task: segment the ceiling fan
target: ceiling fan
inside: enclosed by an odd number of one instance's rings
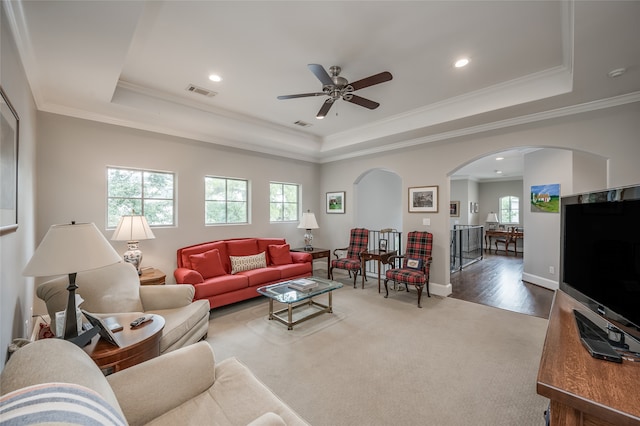
[[[322,65],[316,64],[307,64],[310,71],[319,79],[322,84],[322,92],[318,92],[277,96],[279,100],[326,95],[330,97],[324,103],[315,118],[321,119],[324,118],[330,109],[334,102],[341,98],[346,101],[359,105],[372,110],[377,108],[380,104],[374,101],[355,95],[354,91],[391,80],[392,76],[391,73],[385,71],[357,81],[350,84],[345,78],[339,76],[342,67],[336,66],[331,66],[328,74]]]

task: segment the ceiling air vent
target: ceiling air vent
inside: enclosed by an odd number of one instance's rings
[[[302,127],[310,127],[311,125],[312,124],[299,120],[293,123],[295,124]]]
[[[186,89],[187,91],[201,95],[209,97],[214,97],[217,93],[195,85],[191,84],[189,84]]]

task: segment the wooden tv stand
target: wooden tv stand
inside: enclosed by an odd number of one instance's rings
[[[593,358],[581,344],[573,312],[574,308],[584,312],[588,309],[565,293],[557,290],[553,304],[537,378],[537,393],[550,399],[551,425],[576,426],[582,425],[597,426],[617,426],[640,425],[640,362],[624,361],[620,364]]]

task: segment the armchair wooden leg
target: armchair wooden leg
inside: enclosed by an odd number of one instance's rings
[[[384,297],[384,298],[388,298],[388,293],[389,295],[388,288],[388,278],[385,278],[384,283],[386,293]]]
[[[356,271],[353,272],[353,275],[354,283],[353,287],[356,288],[356,284],[358,273],[357,269]]]
[[[422,308],[421,303],[421,298],[423,289],[422,286],[416,285],[416,287],[418,295],[418,308]]]
[[[329,270],[330,281],[331,280],[333,280],[333,266],[331,266]]]

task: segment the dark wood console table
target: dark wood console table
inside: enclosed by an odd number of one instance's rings
[[[499,238],[507,238],[511,235],[515,240],[513,243],[516,257],[518,253],[517,248],[517,239],[524,239],[524,233],[519,231],[511,233],[508,230],[496,229],[493,230],[487,229],[484,236],[485,246],[485,252],[487,249],[490,254],[491,252],[491,246],[492,238],[496,237]],[[505,247],[505,251],[508,255],[508,248],[511,243],[510,241]],[[497,249],[495,251],[497,254]]]
[[[551,425],[574,426],[584,425],[595,426],[614,426],[640,425],[640,362],[624,361],[620,364],[592,358],[581,344],[573,312],[574,308],[585,311],[585,307],[565,293],[559,290],[555,295],[537,378],[537,393],[550,399]]]
[[[295,252],[300,252],[309,253],[312,257],[313,260],[321,258],[327,258],[327,278],[330,279],[330,250],[322,248],[314,248],[311,250],[305,250],[304,246],[299,248],[294,248],[289,250]]]
[[[365,277],[366,269],[366,262],[370,260],[376,260],[378,264],[378,291],[380,294],[381,272],[382,264],[388,263],[388,258],[398,253],[395,250],[391,251],[369,250],[362,253],[361,254],[362,272],[361,270],[362,288],[364,288]]]

